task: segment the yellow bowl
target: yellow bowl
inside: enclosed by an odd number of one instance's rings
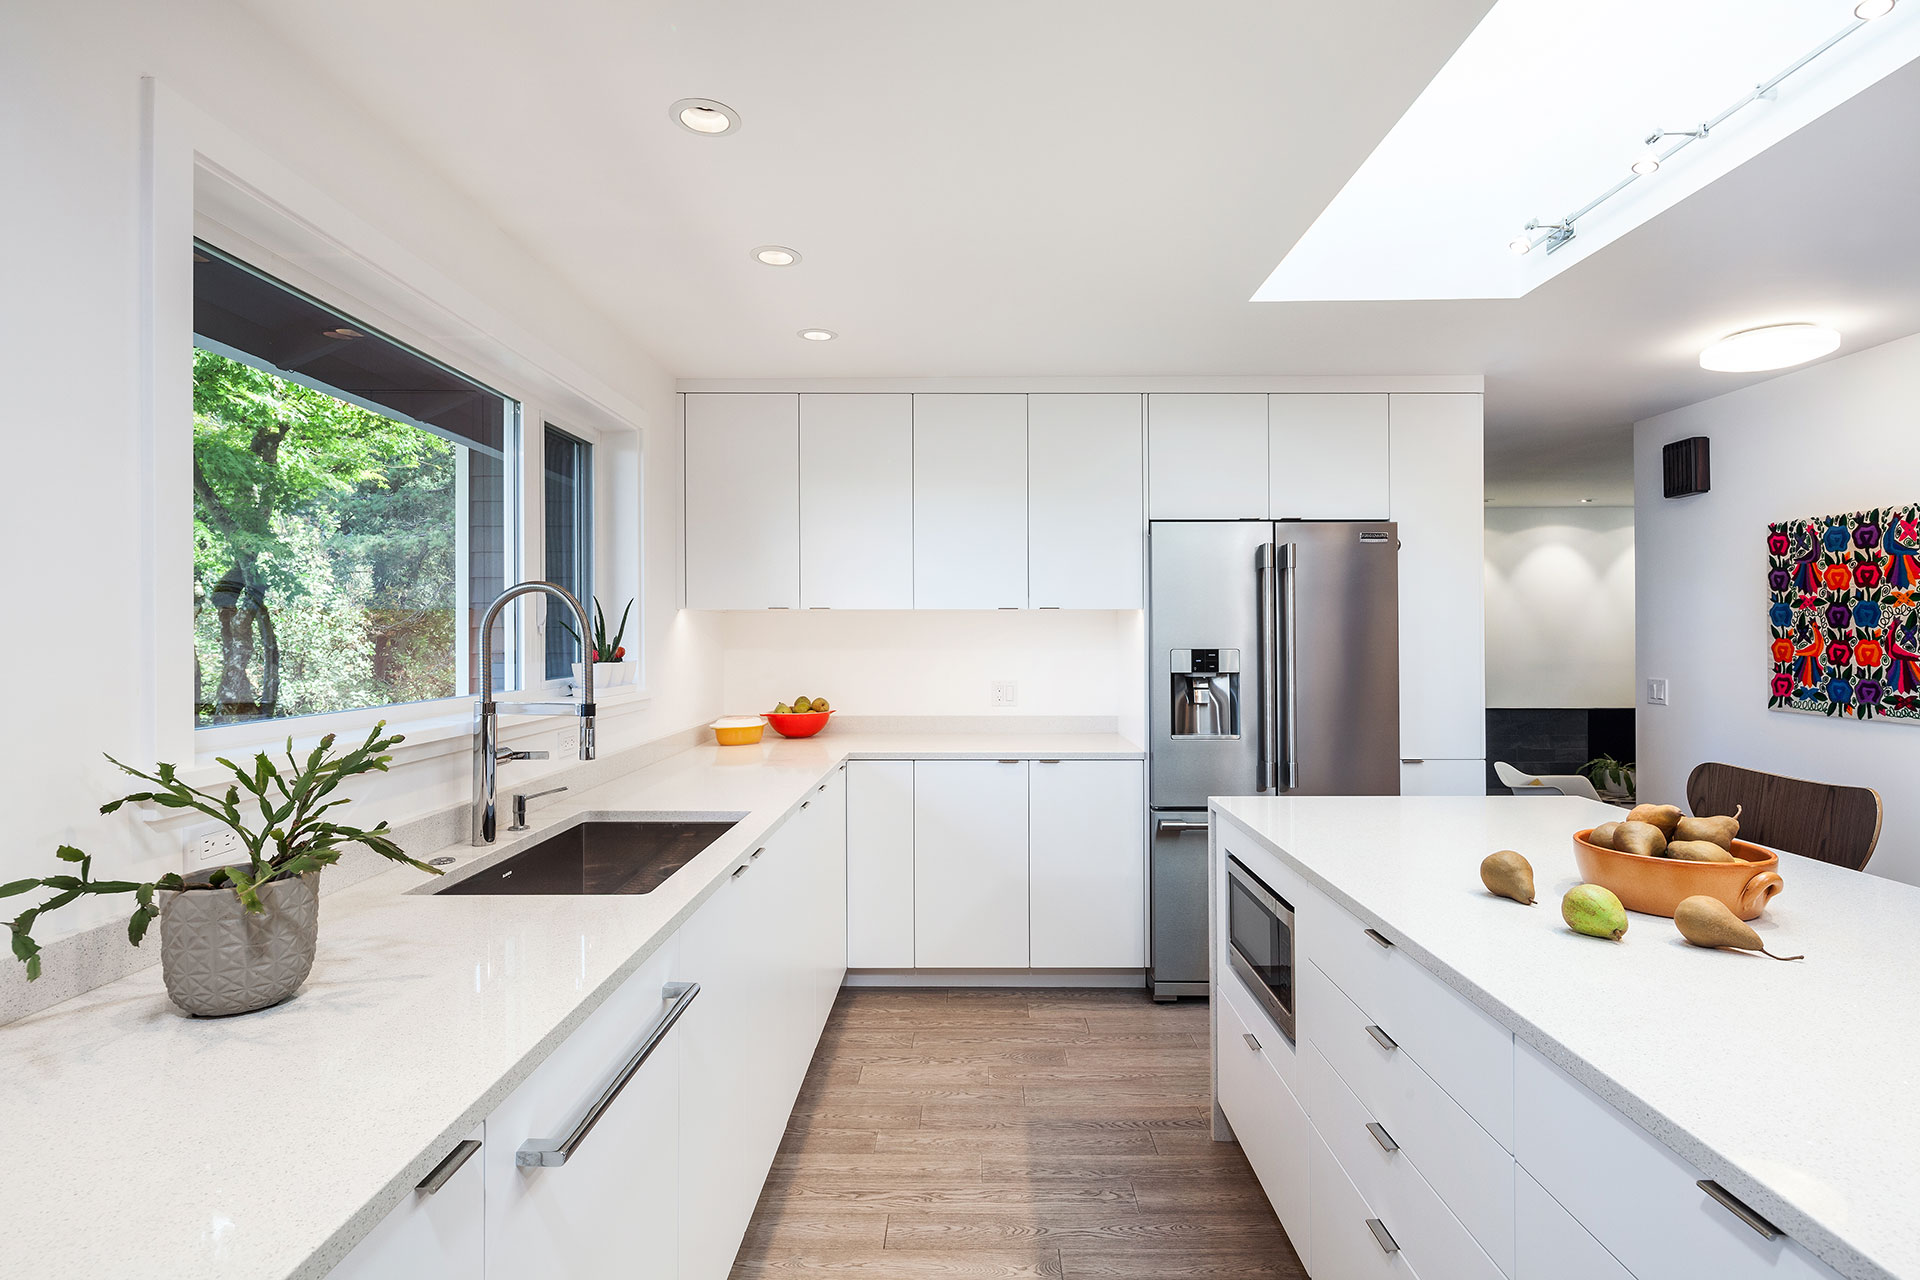
[[[765,728],[765,720],[757,716],[722,717],[711,725],[720,746],[754,745],[760,742]]]

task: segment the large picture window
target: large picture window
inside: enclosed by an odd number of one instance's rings
[[[521,413],[518,403],[198,241],[194,245],[193,458],[196,725],[201,726],[319,714],[465,695],[477,688],[478,616],[506,584],[512,506],[508,500]],[[497,643],[496,687],[511,687],[512,656]]]

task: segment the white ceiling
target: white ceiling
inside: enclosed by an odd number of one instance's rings
[[[618,0],[412,0],[245,0],[679,377],[770,377],[1484,373],[1488,378],[1489,492],[1502,502],[1631,501],[1626,423],[1758,380],[1698,370],[1697,349],[1724,332],[1778,319],[1821,319],[1847,334],[1841,354],[1920,330],[1920,255],[1888,252],[1891,220],[1920,201],[1920,164],[1903,123],[1920,117],[1920,63],[1897,74],[1521,300],[1256,304],[1246,301],[1472,29],[1489,0],[1363,5],[1235,0],[1199,7],[1144,0],[985,0],[967,5],[623,3]],[[668,122],[667,104],[686,96],[716,98],[742,113],[737,134],[698,138]],[[748,250],[769,242],[797,247],[805,262],[784,271],[753,263]],[[832,343],[804,343],[794,331],[817,324],[842,334]]]

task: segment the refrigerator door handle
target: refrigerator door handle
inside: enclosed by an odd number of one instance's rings
[[[1259,694],[1257,721],[1258,763],[1257,790],[1263,793],[1277,791],[1279,783],[1278,724],[1279,696],[1275,638],[1277,607],[1276,565],[1278,548],[1270,542],[1260,546],[1258,557],[1258,623],[1257,630]]]
[[[1285,749],[1283,779],[1285,791],[1298,788],[1298,721],[1297,640],[1297,544],[1287,543],[1280,546],[1280,576],[1283,587],[1283,612],[1281,622],[1283,676],[1281,686],[1284,703]]]

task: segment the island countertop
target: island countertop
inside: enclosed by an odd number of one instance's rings
[[[391,870],[322,898],[318,959],[301,993],[278,1007],[231,1019],[190,1019],[167,1002],[157,965],[0,1028],[0,1125],[10,1158],[0,1164],[5,1256],[46,1277],[248,1278],[322,1276],[650,955],[824,778],[847,758],[936,759],[1004,758],[1142,759],[1139,747],[1116,735],[1008,733],[838,733],[731,748],[700,746],[536,809],[529,833],[482,851],[461,844],[415,856],[457,855],[456,870],[504,858],[586,815],[720,815],[740,821],[654,892],[641,896],[459,896],[412,892],[425,878],[407,867]]]
[[[1753,924],[1772,950],[1806,954],[1806,960],[1784,964],[1758,955],[1691,948],[1666,919],[1632,913],[1628,935],[1617,945],[1576,935],[1561,925],[1556,904],[1579,880],[1570,833],[1620,816],[1620,810],[1593,801],[1558,797],[1216,798],[1211,806],[1248,830],[1287,865],[1663,1142],[1752,1205],[1838,1272],[1857,1279],[1920,1278],[1920,955],[1920,888],[1783,853],[1784,889]],[[1534,865],[1539,904],[1531,909],[1484,892],[1476,868],[1488,851],[1520,850]]]

